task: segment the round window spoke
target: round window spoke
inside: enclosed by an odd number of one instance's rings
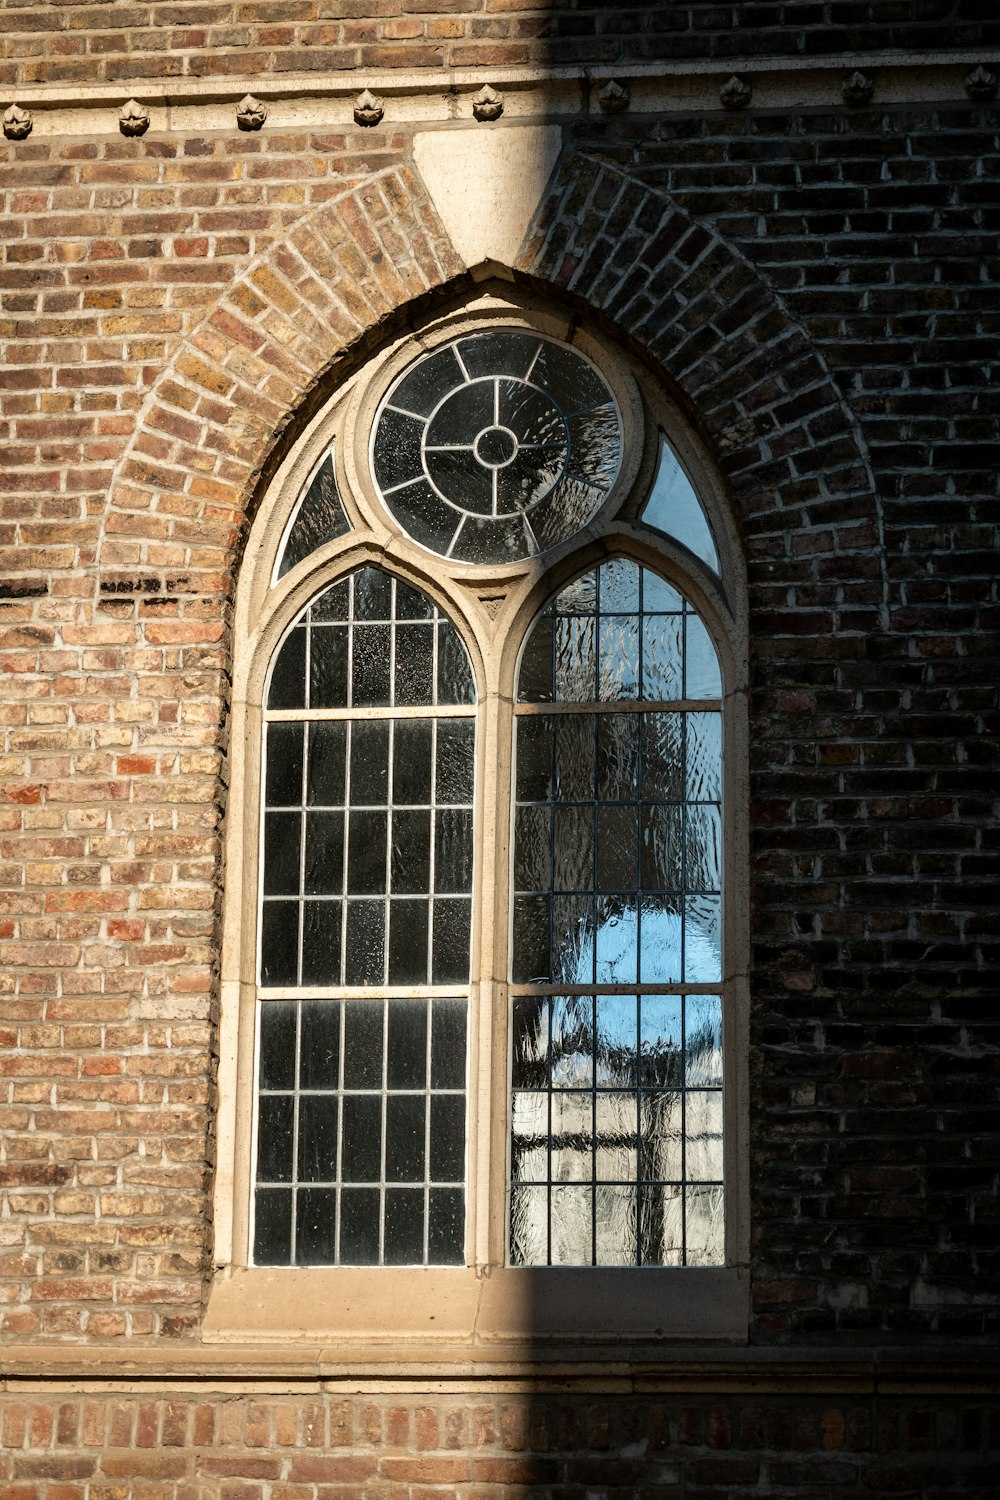
[[[464,563],[496,563],[516,561],[552,548],[587,525],[607,498],[620,469],[622,450],[622,422],[611,390],[589,360],[577,350],[524,330],[472,334],[421,358],[401,375],[379,409],[372,440],[372,469],[381,498],[402,528],[428,550]],[[417,425],[399,434],[398,418]],[[463,519],[456,527],[449,518],[456,513]],[[415,514],[411,500],[420,500]]]

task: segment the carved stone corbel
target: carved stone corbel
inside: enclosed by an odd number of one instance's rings
[[[503,112],[504,106],[503,96],[487,84],[472,97],[472,111],[476,120],[482,122],[491,122],[499,118]]]
[[[368,127],[374,126],[380,123],[385,113],[385,105],[384,100],[366,88],[356,99],[353,110],[353,116],[355,121],[359,126]]]
[[[20,109],[16,104],[12,104],[4,113],[2,117],[2,124],[4,136],[8,139],[15,140],[23,140],[31,133],[33,122],[30,112]]]
[[[845,102],[854,105],[860,105],[868,103],[871,99],[874,91],[874,79],[856,70],[842,82],[842,92]]]
[[[119,128],[122,134],[131,137],[142,136],[150,126],[150,117],[148,109],[136,100],[132,98],[118,110]]]
[[[720,88],[719,94],[720,100],[724,108],[732,110],[742,109],[749,105],[752,95],[751,85],[734,73]]]
[[[598,102],[601,110],[607,113],[619,113],[624,111],[630,106],[630,91],[628,87],[614,80],[609,80],[600,91],[598,95]]]
[[[239,129],[246,131],[255,131],[261,129],[267,117],[268,112],[265,104],[254,96],[248,93],[240,101],[237,107],[236,118]]]
[[[998,86],[998,77],[993,71],[980,64],[967,75],[964,81],[965,90],[970,99],[981,100],[991,99],[996,95]]]

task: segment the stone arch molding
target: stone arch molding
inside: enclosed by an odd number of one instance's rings
[[[103,596],[146,592],[228,597],[247,509],[278,437],[336,370],[414,300],[459,283],[474,270],[458,252],[423,178],[412,167],[401,165],[375,174],[308,214],[243,273],[176,353],[154,387],[116,475],[98,554]],[[796,529],[813,532],[813,552],[872,552],[881,538],[871,473],[855,424],[820,353],[753,266],[710,228],[606,160],[566,153],[555,164],[507,271],[589,309],[645,353],[670,380],[696,416],[726,474],[744,529],[750,560],[781,557]]]

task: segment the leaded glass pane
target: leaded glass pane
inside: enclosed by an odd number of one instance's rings
[[[613,393],[595,367],[579,351],[524,329],[474,333],[417,360],[392,386],[376,417],[371,446],[372,471],[381,496],[396,520],[413,539],[435,553],[470,563],[499,563],[536,555],[573,535],[592,519],[611,491],[622,461],[622,424]]]
[[[466,1001],[459,999],[379,999],[268,1000],[261,1003],[254,1246],[257,1265],[461,1264],[464,1260],[465,1094]]]
[[[286,635],[272,666],[266,706],[270,710],[280,709],[436,706],[474,703],[475,685],[467,651],[454,625],[428,600],[423,601],[427,614],[415,615],[415,590],[370,565],[325,590],[307,606]]]
[[[699,616],[672,586],[627,559],[613,559],[563,589],[535,624],[525,648],[516,723],[512,982],[522,990],[511,999],[511,1205],[509,1252],[512,1263],[564,1265],[719,1264],[723,1255],[721,994],[693,994],[695,987],[721,984],[721,682],[715,649]]]
[[[324,797],[338,800],[315,805],[301,771],[298,789],[282,782],[273,793],[290,800],[275,808],[265,803],[263,826],[261,977],[262,985],[382,983],[467,983],[473,859],[472,756],[474,727],[469,719],[387,720],[372,723],[356,719],[335,726],[344,732],[340,769],[322,789]],[[329,754],[329,723],[304,723],[306,764],[317,761],[314,736]],[[285,747],[284,723],[269,723],[265,731],[268,757]],[[415,741],[417,754],[425,748],[431,765],[406,760]]]
[[[349,528],[337,486],[332,452],[326,457],[293,511],[278,558],[275,579],[280,579],[298,563],[327,543],[346,533]]]
[[[466,1044],[473,852],[474,681],[467,653],[454,627],[422,593],[368,566],[325,590],[301,613],[275,657],[265,715],[261,861],[260,982],[254,1257],[257,1264],[459,1264],[464,1261]],[[430,985],[456,990],[453,997],[427,994]]]
[[[705,512],[691,483],[667,440],[661,434],[659,463],[651,492],[640,514],[640,520],[680,542],[718,574],[720,570],[717,548]]]
[[[723,1101],[720,1047],[716,1044],[710,1080],[700,1062],[705,1033],[721,1038],[721,996],[637,994],[515,997],[511,1009],[512,1058],[510,1259],[512,1264],[638,1265],[717,1265],[723,1260]]]

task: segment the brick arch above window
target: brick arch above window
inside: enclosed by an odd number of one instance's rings
[[[470,280],[417,173],[403,164],[373,175],[312,211],[248,267],[178,350],[153,389],[115,479],[101,534],[99,560],[102,593],[111,597],[143,593],[229,597],[247,514],[288,428],[323,399],[337,377],[382,334],[393,332],[423,299],[440,298]],[[851,412],[824,358],[758,270],[714,230],[609,162],[567,152],[558,163],[512,268],[472,267],[475,276],[503,268],[544,294],[584,307],[638,349],[696,416],[729,482],[751,565],[785,558],[794,573],[793,533],[810,533],[810,557],[830,556],[830,567],[851,568],[849,556],[880,552],[881,520],[868,459]]]

